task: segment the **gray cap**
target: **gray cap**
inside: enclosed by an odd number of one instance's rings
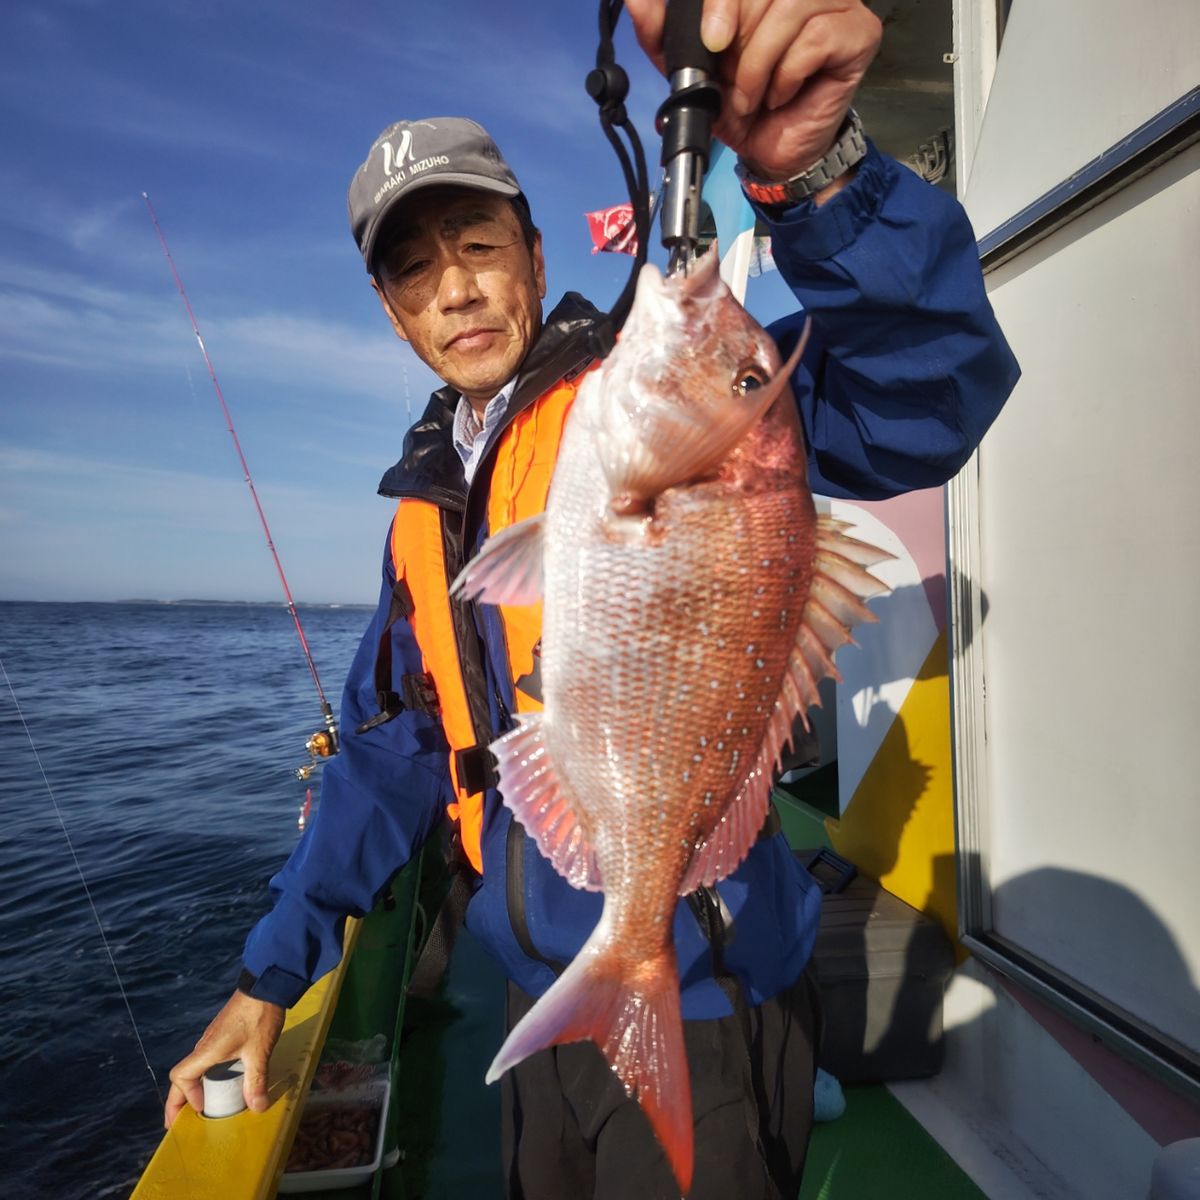
[[[384,218],[401,200],[422,188],[440,185],[455,185],[484,190],[525,202],[517,180],[492,139],[477,122],[459,117],[436,117],[422,120],[397,122],[383,131],[351,181],[348,194],[348,210],[351,229],[369,271]]]

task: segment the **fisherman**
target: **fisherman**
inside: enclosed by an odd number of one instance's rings
[[[443,381],[379,489],[400,501],[385,549],[381,600],[348,677],[342,707],[343,751],[325,769],[322,803],[305,836],[271,885],[275,907],[249,934],[237,989],[190,1054],[172,1070],[167,1125],[186,1103],[201,1109],[200,1075],[213,1063],[240,1056],[250,1108],[266,1109],[268,1061],[288,1007],[340,959],[345,916],[366,912],[449,812],[472,873],[467,925],[507,970],[510,1029],[579,949],[599,914],[600,896],[569,888],[499,801],[486,744],[538,701],[536,609],[469,608],[448,600],[447,583],[488,533],[542,510],[562,426],[579,381],[593,361],[603,315],[572,293],[544,318],[545,265],[529,202],[495,144],[480,126],[459,117],[398,122],[383,132],[349,186],[350,227],[392,328]],[[823,495],[873,499],[944,483],[967,461],[1019,374],[985,296],[972,233],[959,204],[865,142],[850,100],[880,41],[880,23],[859,0],[708,0],[702,35],[721,60],[724,107],[715,132],[739,157],[744,189],[769,226],[776,265],[813,321],[813,334],[792,382],[809,448],[809,485]],[[807,966],[821,898],[779,835],[766,829],[736,872],[699,903],[680,903],[674,925],[694,1101],[696,1200],[796,1196],[811,1127],[817,1007]],[[511,1198],[678,1196],[650,1128],[590,1042],[539,1051],[502,1078],[505,1185]],[[664,0],[627,0],[640,42],[659,63]],[[799,314],[771,327],[785,359],[798,341]]]

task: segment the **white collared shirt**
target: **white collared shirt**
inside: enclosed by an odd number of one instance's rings
[[[470,402],[464,395],[460,397],[454,416],[452,435],[454,447],[463,463],[466,482],[470,484],[482,453],[491,435],[502,421],[515,386],[515,377],[486,404],[482,425],[478,420]]]

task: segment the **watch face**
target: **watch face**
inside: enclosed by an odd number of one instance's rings
[[[743,191],[749,198],[763,204],[779,204],[786,203],[795,198],[795,194],[787,182],[769,183],[748,178],[742,180]]]

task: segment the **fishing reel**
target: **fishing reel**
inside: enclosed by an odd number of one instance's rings
[[[301,782],[308,782],[316,768],[322,765],[323,761],[336,755],[340,748],[340,740],[337,725],[332,712],[328,704],[322,704],[325,721],[325,728],[312,733],[305,742],[305,749],[309,756],[309,761],[296,769],[296,777]]]
[[[314,772],[325,760],[334,756],[338,752],[339,746],[336,730],[317,730],[305,741],[305,748],[310,757],[308,762],[303,764],[296,769],[297,779],[302,782],[309,780]]]
[[[311,778],[315,770],[326,760],[337,754],[340,748],[340,741],[336,722],[328,704],[322,704],[326,725],[325,729],[314,731],[305,742],[305,748],[309,756],[309,761],[296,769],[296,777],[300,783],[307,783]],[[297,824],[301,834],[305,829],[311,816],[312,806],[312,788],[306,788],[304,801],[300,808]]]
[[[295,770],[298,781],[305,782],[310,779],[315,769],[321,765],[323,760],[331,757],[337,753],[338,747],[336,735],[324,730],[320,730],[313,733],[305,742],[305,749],[310,757],[308,762],[303,764]]]

